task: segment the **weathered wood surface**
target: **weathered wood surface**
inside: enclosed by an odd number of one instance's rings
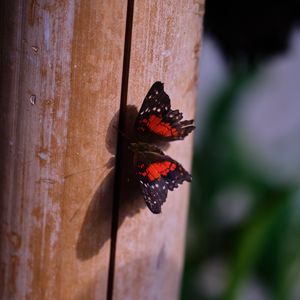
[[[5,1],[1,2],[2,37],[1,50],[1,136],[0,140],[1,178],[1,283],[0,299],[106,299],[111,227],[111,210],[113,178],[113,162],[109,159],[114,155],[116,133],[111,126],[120,105],[120,98],[127,2],[122,0],[102,1]]]
[[[143,98],[154,81],[164,81],[166,91],[170,96],[173,109],[179,108],[184,114],[185,119],[194,118],[196,93],[196,85],[198,69],[198,58],[200,46],[200,38],[203,10],[203,1],[188,0],[184,1],[170,1],[135,1],[133,16],[133,26],[129,75],[128,104],[132,112],[134,105],[139,109]],[[167,202],[163,205],[161,215],[154,215],[146,208],[141,206],[142,196],[128,197],[128,185],[125,180],[121,191],[119,223],[117,242],[114,288],[114,299],[177,299],[182,270],[186,219],[187,213],[189,184],[185,182],[180,188],[173,192],[169,192]],[[171,142],[167,153],[179,162],[190,171],[191,163],[192,135],[183,141]],[[133,121],[128,118],[128,122]]]
[[[120,104],[125,36],[127,0],[96,1],[26,1],[6,0],[1,2],[1,42],[0,161],[0,214],[1,218],[0,247],[0,299],[106,299],[110,257],[113,191],[120,189],[119,223],[115,261],[113,299],[176,299],[179,289],[183,255],[189,184],[185,182],[176,192],[170,192],[161,215],[151,215],[137,191],[129,191],[126,174],[122,174],[124,183],[119,187],[114,186],[114,157],[116,149],[117,126]],[[131,122],[147,91],[154,81],[161,80],[172,101],[172,106],[181,110],[187,119],[194,117],[198,57],[204,0],[189,0],[183,1],[135,0],[134,5],[128,95],[127,120]],[[182,141],[172,143],[166,152],[190,171],[192,135]]]

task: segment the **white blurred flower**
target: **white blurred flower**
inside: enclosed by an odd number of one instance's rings
[[[197,106],[197,123],[196,125],[198,133],[195,137],[196,138],[196,142],[201,141],[202,132],[204,125],[206,122],[206,117],[210,107],[213,103],[214,98],[223,87],[227,84],[229,76],[229,72],[228,68],[219,48],[216,43],[208,34],[203,37],[203,46],[201,50],[201,55],[199,73],[199,86]]]
[[[265,65],[261,69],[259,76],[245,89],[235,112],[233,125],[238,139],[243,146],[243,152],[250,161],[255,162],[255,168],[270,180],[276,183],[283,183],[300,184],[300,30],[292,34],[289,51],[281,56],[271,60]]]
[[[237,300],[271,300],[271,298],[267,289],[258,279],[252,278],[245,282],[239,291],[238,295],[236,299]]]
[[[215,213],[216,223],[222,226],[229,226],[237,224],[241,222],[249,213],[251,209],[254,197],[250,190],[243,186],[230,186],[225,189],[220,191],[215,200]]]
[[[225,289],[227,284],[228,276],[228,268],[225,262],[222,258],[213,258],[206,261],[201,267],[198,274],[195,279],[196,290],[198,290],[200,295],[203,294],[209,297],[216,297],[221,296]]]

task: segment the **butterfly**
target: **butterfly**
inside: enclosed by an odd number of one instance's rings
[[[184,139],[188,134],[194,130],[193,120],[186,120],[182,121],[183,117],[182,113],[177,110],[172,110],[169,96],[165,93],[163,83],[157,81],[151,87],[144,100],[135,122],[135,129],[139,137],[139,142],[135,143],[131,143],[130,148],[135,154],[136,174],[146,204],[152,213],[156,214],[160,213],[162,204],[166,201],[168,190],[172,190],[185,181],[191,182],[192,177],[177,161],[168,156],[157,146],[143,141],[149,138],[158,141],[165,142]]]
[[[194,121],[190,120],[181,121],[183,117],[182,113],[177,110],[172,110],[169,96],[165,92],[163,83],[159,82],[155,82],[147,93],[137,117],[135,127],[142,140],[147,136],[151,138],[157,138],[161,141],[168,141],[181,140],[196,128],[192,125]]]

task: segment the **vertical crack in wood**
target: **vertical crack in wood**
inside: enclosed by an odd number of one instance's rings
[[[113,203],[112,214],[111,239],[110,257],[109,266],[108,278],[107,295],[107,300],[113,300],[114,277],[115,261],[116,252],[117,236],[119,216],[119,212],[120,190],[122,173],[122,155],[123,143],[121,133],[125,129],[126,117],[126,111],[129,75],[130,57],[131,46],[132,30],[133,20],[134,0],[128,0],[127,5],[126,27],[125,32],[124,54],[123,61],[122,79],[121,88],[120,110],[119,115],[119,127],[117,147],[116,158],[116,166]]]

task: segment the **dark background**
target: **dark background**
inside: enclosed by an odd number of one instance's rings
[[[198,124],[195,136],[195,146],[193,168],[193,177],[184,272],[181,299],[197,299],[210,300],[214,299],[263,300],[275,299],[300,300],[300,23],[300,1],[231,1],[207,0],[205,16],[202,52],[200,62],[200,73],[198,107]]]

